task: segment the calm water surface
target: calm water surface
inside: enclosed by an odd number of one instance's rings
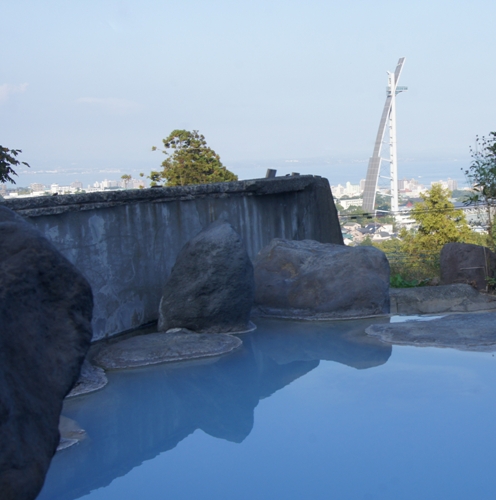
[[[56,455],[38,500],[217,499],[496,499],[496,358],[490,353],[475,353],[444,349],[389,346],[364,336],[364,329],[371,321],[317,323],[259,320],[257,332],[242,336],[244,347],[239,352],[219,359],[173,366],[167,365],[109,373],[109,385],[102,391],[67,401],[63,414],[77,421],[87,431],[88,439]]]

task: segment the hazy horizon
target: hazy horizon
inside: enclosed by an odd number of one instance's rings
[[[162,154],[150,152],[175,128],[199,129],[226,166],[243,178],[259,176],[260,164],[295,159],[357,160],[367,162],[372,150],[385,97],[386,71],[394,71],[399,57],[407,57],[399,84],[410,89],[397,98],[397,124],[399,167],[408,159],[470,162],[469,148],[477,135],[487,135],[494,127],[495,94],[493,90],[496,69],[489,63],[495,35],[492,25],[496,4],[420,0],[414,4],[376,3],[354,0],[347,3],[315,0],[232,2],[191,0],[158,2],[151,0],[140,2],[105,0],[83,2],[6,0],[2,9],[0,96],[0,145],[23,150],[20,160],[29,162],[33,170],[80,168],[96,172],[110,168],[137,169],[146,173],[159,168]]]

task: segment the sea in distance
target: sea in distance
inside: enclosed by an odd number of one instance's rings
[[[240,180],[265,177],[267,169],[276,169],[278,176],[290,175],[294,172],[303,175],[312,174],[327,178],[332,186],[349,182],[356,184],[367,175],[368,159],[352,160],[318,159],[289,159],[250,161],[225,161],[225,166],[236,174]],[[72,165],[67,161],[67,165],[34,165],[32,161],[31,168],[22,167],[17,170],[19,175],[15,178],[17,187],[28,187],[33,183],[41,183],[48,187],[52,184],[66,186],[76,181],[82,182],[84,187],[105,180],[120,180],[122,175],[127,174],[139,180],[141,171],[146,175],[153,169],[159,169],[159,167],[133,162],[117,162],[96,165],[91,163]],[[427,187],[433,182],[450,178],[456,180],[460,189],[468,185],[464,173],[470,164],[470,159],[426,159],[420,160],[400,158],[398,162],[398,179],[410,179],[414,178]],[[384,178],[389,176],[389,165],[383,161],[379,185],[387,185],[389,181]],[[15,186],[8,184],[8,189]]]

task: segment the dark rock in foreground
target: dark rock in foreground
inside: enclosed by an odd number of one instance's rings
[[[180,252],[165,286],[160,305],[158,330],[163,331],[173,328],[183,328],[202,333],[228,333],[245,331],[250,329],[249,317],[253,303],[254,289],[253,266],[240,237],[228,222],[216,221],[210,225],[187,243]]]
[[[384,253],[374,247],[347,247],[342,245],[324,244],[312,240],[294,241],[274,239],[268,246],[261,250],[255,261],[255,280],[256,286],[255,303],[259,312],[263,315],[320,319],[338,319],[364,317],[389,313],[389,265]]]
[[[395,344],[429,347],[449,347],[461,350],[496,352],[496,313],[473,313],[471,314],[454,314],[441,318],[424,321],[410,321],[402,323],[382,324],[372,325],[365,330],[367,334],[377,338],[384,342]]]
[[[441,284],[465,283],[471,285],[479,290],[486,290],[488,284],[485,278],[495,278],[496,274],[496,254],[485,247],[472,244],[462,243],[448,243],[441,249],[440,260]]]
[[[32,226],[6,208],[0,206],[0,497],[4,500],[27,500],[35,498],[42,486],[47,469],[59,443],[59,417],[63,400],[78,378],[80,368],[91,341],[92,292],[89,285],[76,268],[71,264]]]
[[[242,345],[242,341],[237,337],[222,334],[216,335],[198,334],[190,332],[178,331],[179,332],[167,333],[161,332],[137,336],[103,347],[94,359],[95,363],[105,369],[120,369],[144,366],[167,362],[174,362],[222,355],[230,352]]]
[[[451,285],[430,286],[398,289],[390,289],[391,314],[430,314],[452,312],[471,312],[492,310],[496,309],[496,296],[485,294],[479,292],[471,286],[466,284],[453,284]]]

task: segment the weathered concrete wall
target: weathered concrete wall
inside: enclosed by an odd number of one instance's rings
[[[299,176],[194,186],[19,199],[3,202],[7,206],[28,219],[51,240],[62,253],[81,270],[92,286],[95,300],[93,327],[95,340],[133,328],[157,319],[162,287],[182,246],[208,224],[221,217],[229,221],[244,239],[249,254],[252,259],[274,237],[290,239],[312,239],[326,243],[343,243],[342,236],[328,180],[313,176]]]

